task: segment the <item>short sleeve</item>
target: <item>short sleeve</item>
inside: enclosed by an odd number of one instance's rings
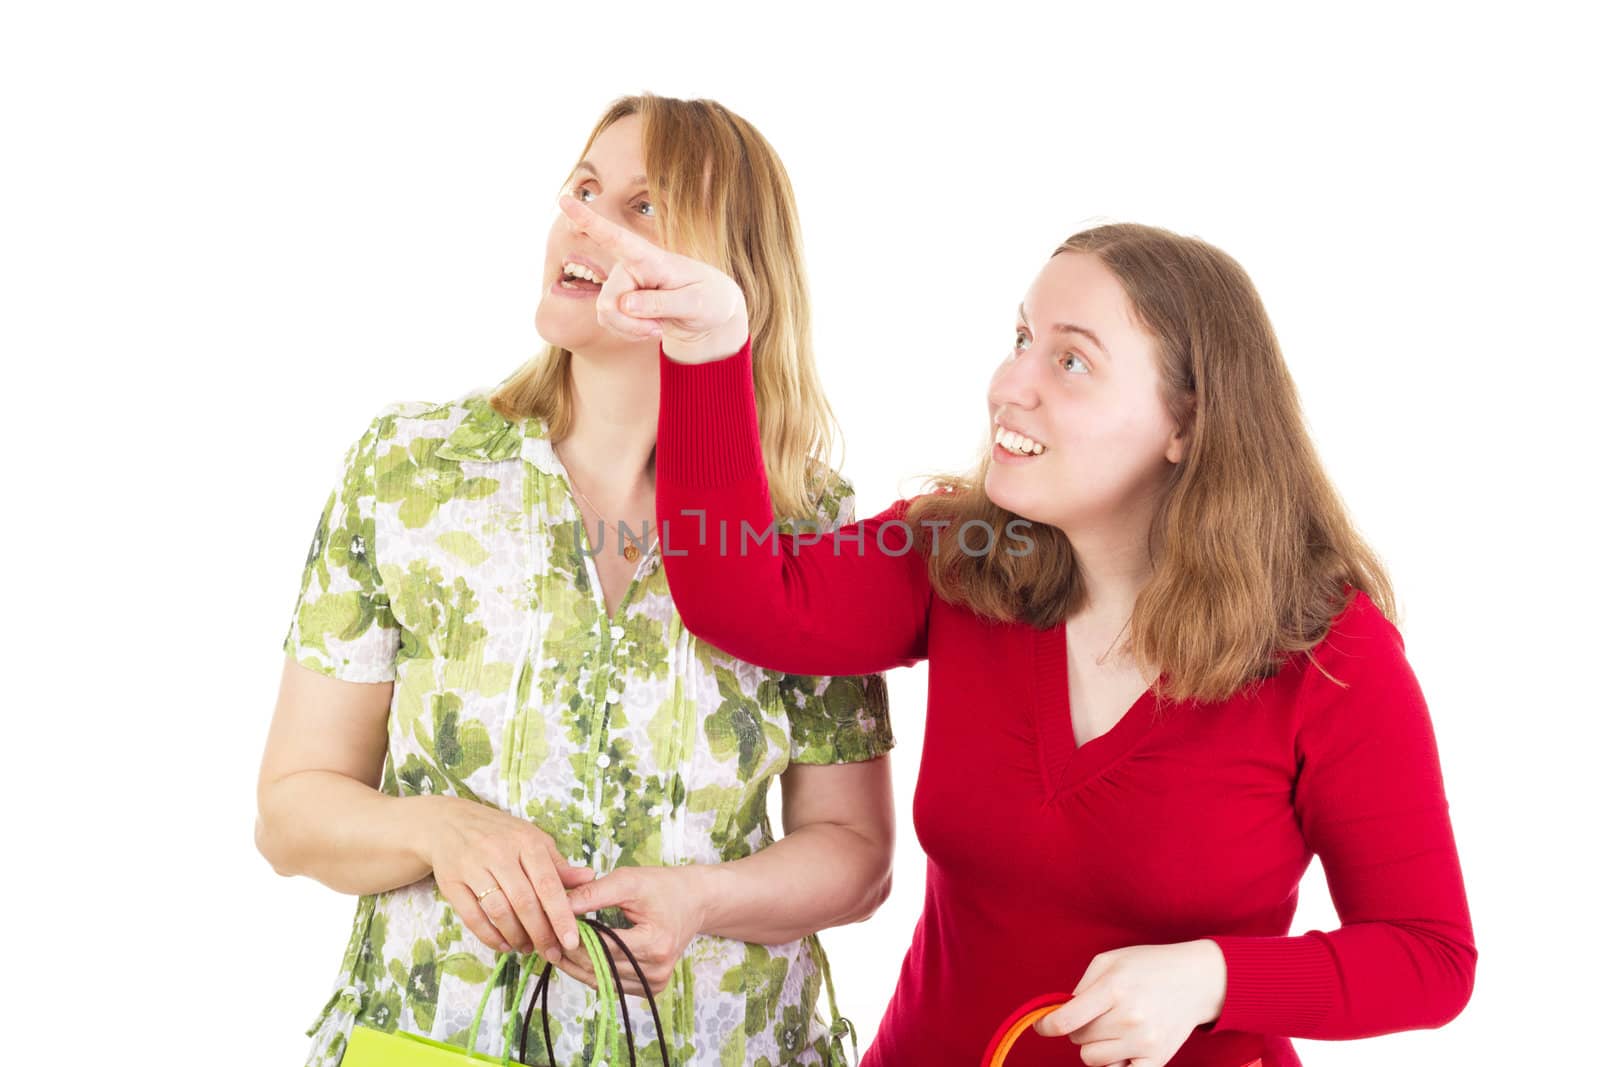
[[[299,595],[282,648],[301,665],[326,676],[348,681],[376,683],[394,680],[400,630],[378,576],[376,555],[374,458],[377,442],[384,419],[376,417],[345,453],[342,473],[323,506],[304,566]]]
[[[788,674],[776,676],[789,724],[791,764],[833,764],[868,761],[887,754],[895,744],[890,723],[886,680],[882,672],[865,675],[818,677]],[[831,532],[855,520],[855,497],[848,481],[833,479],[819,504],[818,524],[823,533]]]
[[[782,675],[779,688],[784,697],[790,733],[790,762],[802,764],[833,764],[868,761],[887,754],[894,746],[888,708],[886,681],[882,673],[854,676],[817,677]]]

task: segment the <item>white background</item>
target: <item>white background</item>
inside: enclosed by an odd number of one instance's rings
[[[752,120],[778,148],[795,182],[805,229],[820,361],[864,514],[881,509],[928,471],[966,468],[985,437],[984,381],[1009,341],[1014,305],[1056,242],[1087,223],[1111,219],[1157,223],[1216,242],[1250,269],[1275,320],[1323,460],[1399,586],[1408,651],[1434,714],[1481,956],[1474,999],[1450,1027],[1353,1043],[1298,1042],[1308,1064],[1575,1062],[1593,1057],[1595,747],[1593,539],[1596,239],[1593,58],[1574,15],[1537,5],[1361,5],[1141,8],[1125,4],[873,6],[33,2],[8,5],[0,25],[0,258],[6,438],[16,468],[6,495],[6,891],[11,982],[6,1059],[73,1049],[93,1061],[295,1064],[336,973],[354,901],[307,879],[279,879],[253,849],[254,783],[304,553],[345,447],[384,402],[448,398],[500,379],[536,351],[537,279],[558,184],[606,102],[632,90],[716,98]],[[901,837],[894,896],[870,923],[825,934],[847,1012],[871,1039],[922,902],[922,859],[909,824],[926,676],[920,668],[891,676]],[[1314,864],[1294,931],[1338,925]]]

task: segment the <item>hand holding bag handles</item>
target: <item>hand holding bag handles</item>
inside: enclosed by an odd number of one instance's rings
[[[511,953],[501,953],[486,983],[484,993],[467,1034],[466,1048],[401,1031],[389,1032],[358,1025],[354,1026],[340,1067],[465,1067],[470,1064],[498,1063],[505,1067],[511,1063],[511,1025],[517,1021],[515,1014],[508,1019],[501,1056],[498,1060],[473,1052],[484,1010]],[[667,1038],[657,1006],[636,957],[617,934],[602,923],[580,916],[579,933],[599,981],[601,1029],[598,1039],[608,1063],[617,1063],[618,1044],[615,1012],[619,1011],[631,1066],[636,1067],[637,1061],[631,1022],[616,961],[601,939],[606,937],[621,948],[645,992],[660,1042],[663,1067],[671,1067]],[[553,1049],[548,1012],[549,987],[554,966],[547,962],[543,967],[523,1015],[517,1061],[526,1063],[528,1030],[535,1002],[539,1002],[546,1050]],[[524,969],[516,987],[514,1002],[520,1005],[532,969]],[[604,974],[610,973],[613,984],[605,985]]]
[[[980,1067],[1001,1067],[1010,1051],[1022,1034],[1031,1028],[1041,1019],[1062,1006],[1072,998],[1070,994],[1048,994],[1029,1000],[1014,1011],[997,1030],[983,1053]],[[1242,1067],[1263,1067],[1263,1062],[1257,1058]]]

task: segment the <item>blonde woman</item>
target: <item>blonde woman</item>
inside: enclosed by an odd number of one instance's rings
[[[990,440],[975,471],[820,539],[778,537],[776,550],[737,539],[768,512],[746,318],[738,284],[714,267],[643,244],[575,200],[561,206],[609,255],[611,278],[597,308],[618,334],[661,333],[658,513],[671,550],[665,561],[686,622],[702,636],[772,669],[849,673],[929,661],[928,711],[914,817],[928,861],[926,903],[895,992],[862,1067],[980,1063],[988,1040],[1013,1011],[1041,996],[1048,1011],[1005,1062],[1016,1067],[1082,1063],[1096,1067],[1294,1067],[1293,1037],[1342,1040],[1443,1025],[1464,1009],[1478,959],[1429,710],[1397,629],[1391,583],[1317,461],[1285,362],[1260,299],[1240,264],[1209,244],[1152,227],[1120,224],[1080,232],[1058,246],[1025,294],[985,396]],[[1342,926],[1290,936],[1298,885],[1313,855],[1319,855]],[[603,902],[604,877],[579,891]]]
[[[568,893],[607,873],[610,899],[598,917],[615,925],[642,963],[666,1033],[659,1035],[642,1001],[631,1006],[644,1062],[701,1063],[843,1063],[848,1020],[819,1013],[819,995],[833,990],[816,930],[867,918],[888,894],[893,822],[886,754],[892,743],[881,675],[823,678],[760,670],[693,636],[677,617],[654,535],[653,455],[658,399],[654,340],[621,340],[597,324],[595,302],[609,259],[558,216],[549,235],[536,325],[550,349],[496,387],[447,402],[385,407],[352,447],[317,528],[285,647],[288,657],[259,779],[258,847],[280,874],[305,874],[360,899],[334,992],[313,1025],[309,1064],[337,1064],[354,1024],[465,1045],[474,1014],[488,997],[475,1051],[499,1056],[522,1008],[512,997],[525,971],[551,959],[570,978],[552,986],[553,1051],[532,1031],[528,1063],[591,1063],[597,1036],[597,996]],[[781,528],[829,530],[853,519],[851,489],[827,467],[831,419],[813,367],[796,211],[781,161],[753,126],[716,103],[645,96],[620,99],[598,122],[564,190],[641,240],[718,264],[749,294],[765,461]],[[782,784],[785,836],[776,843],[766,813],[770,783]]]

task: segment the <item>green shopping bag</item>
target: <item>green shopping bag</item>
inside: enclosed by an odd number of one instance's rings
[[[475,1048],[482,1015],[510,954],[500,953],[468,1032],[467,1049],[410,1033],[381,1031],[358,1024],[353,1027],[340,1067],[466,1067],[473,1064],[510,1064],[511,1043],[509,1031],[517,1016],[508,1017],[502,1056],[498,1059],[467,1050]],[[633,1031],[616,961],[602,939],[610,939],[623,952],[645,992],[660,1040],[663,1066],[670,1067],[666,1034],[653,996],[633,953],[617,934],[603,923],[580,916],[579,934],[598,977],[610,972],[613,985],[600,984],[601,1031],[599,1040],[606,1062],[618,1063],[619,1044],[616,1014],[620,1014],[621,1032],[626,1041],[629,1065],[637,1065]],[[552,1049],[548,1010],[549,988],[554,967],[548,961],[543,967],[523,1015],[517,1062],[526,1063],[528,1029],[538,1001],[546,1049]],[[520,1005],[527,980],[533,971],[525,969],[516,989],[515,1003]]]

